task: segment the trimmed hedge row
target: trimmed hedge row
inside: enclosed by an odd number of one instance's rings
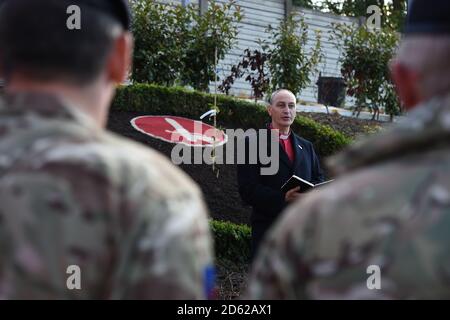
[[[228,222],[214,220],[210,220],[210,225],[214,238],[216,258],[220,260],[225,260],[237,263],[248,263],[250,260],[250,252],[251,228],[246,225],[239,225]]]
[[[174,115],[197,119],[205,112],[211,109],[214,99],[213,95],[185,89],[178,87],[165,87],[149,84],[137,84],[133,85],[120,87],[112,105],[112,110],[119,111],[125,111],[144,112],[155,115]],[[217,95],[217,104],[220,110],[218,118],[219,123],[231,125],[235,128],[247,129],[252,128],[263,128],[264,124],[269,122],[269,118],[264,106],[222,95]],[[319,124],[313,120],[299,116],[295,121],[292,127],[294,131],[313,143],[317,152],[321,156],[328,156],[337,152],[350,143],[350,139],[328,126]]]

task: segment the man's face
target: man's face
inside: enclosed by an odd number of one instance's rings
[[[288,91],[282,91],[276,95],[274,99],[268,109],[269,115],[271,116],[273,124],[277,127],[282,128],[290,127],[294,121],[296,114],[296,99],[294,95]]]

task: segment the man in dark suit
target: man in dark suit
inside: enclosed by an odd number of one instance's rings
[[[238,178],[239,192],[244,202],[254,207],[251,219],[252,231],[252,247],[251,254],[253,259],[266,232],[271,226],[283,209],[290,203],[302,195],[299,187],[285,193],[281,191],[281,187],[293,174],[313,183],[319,183],[325,180],[318,158],[314,150],[312,143],[296,135],[290,128],[296,117],[296,96],[288,90],[282,89],[273,93],[268,110],[272,122],[267,126],[267,130],[276,130],[279,140],[279,168],[277,173],[273,175],[264,175],[260,173],[263,166],[259,158],[256,164],[250,164],[249,159],[249,147],[250,139],[246,139],[246,163],[238,166]],[[273,153],[268,149],[268,156]],[[258,135],[257,139],[265,139]],[[270,149],[271,144],[266,144]]]

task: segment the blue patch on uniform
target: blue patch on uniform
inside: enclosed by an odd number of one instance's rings
[[[210,300],[216,299],[215,285],[216,277],[216,271],[214,266],[207,266],[204,271],[204,287],[205,297]]]

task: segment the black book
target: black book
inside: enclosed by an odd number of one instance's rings
[[[294,175],[281,187],[281,191],[285,193],[297,187],[300,187],[300,192],[303,193],[315,188],[316,188],[329,183],[333,181],[334,180],[330,180],[316,184],[314,184],[299,177],[295,175]]]

